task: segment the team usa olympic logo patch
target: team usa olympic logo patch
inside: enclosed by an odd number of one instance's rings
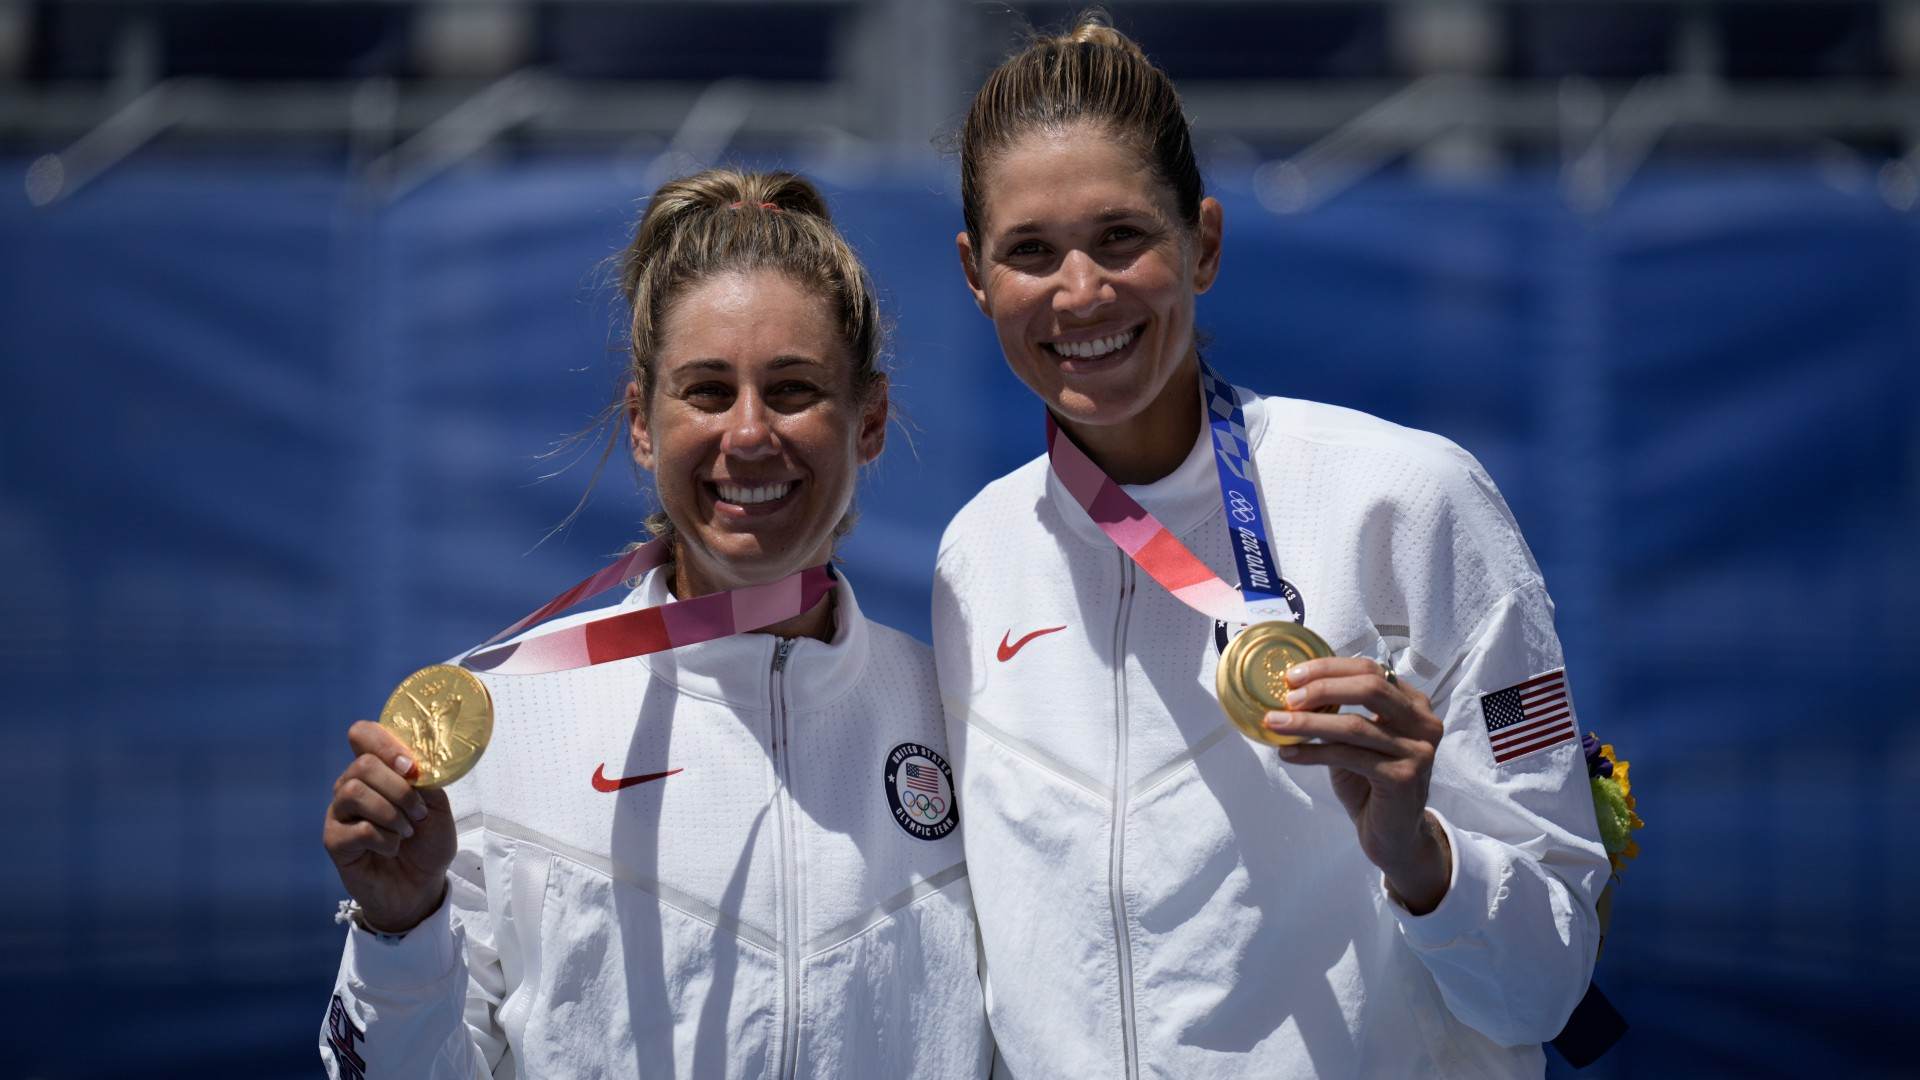
[[[895,820],[908,834],[918,839],[932,841],[947,836],[959,824],[951,767],[937,752],[921,744],[908,742],[898,745],[887,754],[883,770],[883,787]]]

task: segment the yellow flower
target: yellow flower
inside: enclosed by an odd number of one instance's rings
[[[1630,762],[1617,758],[1613,744],[1602,744],[1600,753],[1612,766],[1611,778],[1595,778],[1616,785],[1624,799],[1628,830],[1624,847],[1618,851],[1609,850],[1609,858],[1612,869],[1616,874],[1622,870],[1626,861],[1635,857],[1640,853],[1638,845],[1631,839],[1631,830],[1644,829],[1645,823],[1636,812],[1637,802],[1631,791],[1629,775]]]

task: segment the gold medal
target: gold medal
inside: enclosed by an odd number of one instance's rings
[[[1222,654],[1215,674],[1218,698],[1229,719],[1248,737],[1275,746],[1295,744],[1304,741],[1301,737],[1273,732],[1262,722],[1269,711],[1286,711],[1285,696],[1288,690],[1284,674],[1290,665],[1312,659],[1333,656],[1333,651],[1318,634],[1297,623],[1282,621],[1268,621],[1251,626],[1231,641]],[[1336,712],[1335,706],[1315,711]]]
[[[379,724],[400,738],[409,747],[419,770],[412,784],[424,788],[441,788],[465,775],[479,759],[489,743],[493,725],[493,708],[488,688],[470,671],[453,665],[433,665],[411,674],[396,688],[382,709]]]

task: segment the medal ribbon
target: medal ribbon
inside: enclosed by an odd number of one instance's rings
[[[1251,623],[1273,618],[1304,619],[1290,588],[1280,579],[1269,543],[1243,413],[1234,389],[1201,360],[1199,375],[1215,452],[1215,462],[1241,583],[1238,589],[1225,582],[1114,481],[1063,432],[1049,411],[1047,415],[1048,456],[1055,476],[1100,529],[1149,576],[1186,605],[1225,623]]]
[[[834,588],[834,575],[827,565],[811,567],[771,583],[729,590],[641,609],[622,612],[494,648],[489,646],[557,613],[667,562],[671,550],[666,538],[657,538],[627,553],[489,639],[458,662],[464,668],[498,674],[527,675],[574,669],[691,645],[758,629],[796,616],[812,608]]]
[[[1202,358],[1198,362],[1202,393],[1213,438],[1216,470],[1238,570],[1240,589],[1249,612],[1258,619],[1291,618],[1304,622],[1304,616],[1291,589],[1279,576],[1277,561],[1272,554],[1243,411],[1234,387],[1220,377]]]

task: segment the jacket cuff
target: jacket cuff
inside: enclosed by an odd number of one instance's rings
[[[1423,915],[1414,915],[1395,897],[1382,874],[1382,887],[1389,899],[1389,907],[1409,943],[1417,948],[1436,948],[1445,946],[1464,934],[1480,930],[1485,924],[1489,915],[1498,905],[1499,869],[1495,861],[1481,845],[1463,841],[1462,836],[1440,812],[1429,807],[1426,812],[1434,818],[1446,836],[1452,864],[1447,892],[1433,910]]]
[[[447,977],[453,970],[461,951],[450,920],[451,892],[432,914],[403,935],[379,935],[351,922],[346,952],[346,968],[354,980],[364,985],[386,989],[403,989],[427,985]]]

